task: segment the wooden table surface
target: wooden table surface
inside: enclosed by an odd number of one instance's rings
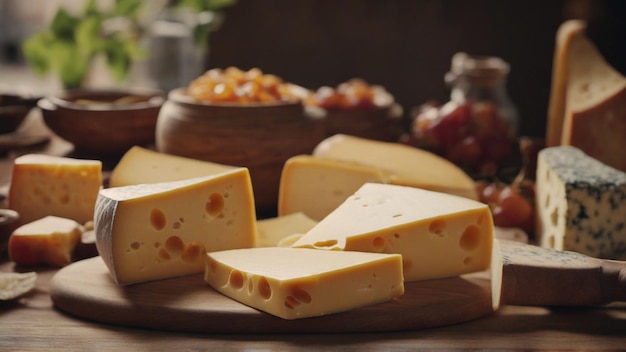
[[[70,316],[55,308],[49,296],[49,283],[56,270],[49,268],[34,268],[38,273],[37,288],[15,301],[0,301],[0,351],[132,351],[237,350],[331,350],[354,351],[385,350],[626,350],[626,303],[615,303],[605,307],[593,308],[559,308],[504,306],[497,312],[480,319],[456,325],[422,330],[390,333],[346,334],[266,334],[246,335],[242,334],[220,335],[179,333],[129,328],[95,323]],[[38,150],[27,150],[55,154],[67,152],[68,144],[55,139]],[[8,182],[8,172],[13,157],[26,151],[11,152],[0,161],[0,183]],[[17,268],[5,257],[0,262],[0,272],[24,271],[24,268]],[[36,110],[30,122],[41,129]]]

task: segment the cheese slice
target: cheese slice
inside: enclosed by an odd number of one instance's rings
[[[268,247],[279,246],[282,241],[293,235],[305,233],[318,223],[301,212],[298,212],[290,214],[276,217],[261,219],[257,221],[257,234],[256,247]]]
[[[449,161],[425,150],[397,143],[377,141],[348,135],[339,134],[330,137],[318,144],[313,152],[313,156],[324,158],[346,161],[383,169],[390,174],[390,183],[400,185],[422,188],[434,191],[444,192],[476,200],[478,196],[474,182],[463,170]]]
[[[335,210],[299,239],[292,246],[318,249],[388,253],[397,253],[403,255],[404,276],[407,281],[447,277],[483,270],[489,267],[494,231],[491,214],[486,204],[462,197],[410,187],[384,184],[367,183]]]
[[[321,158],[305,155],[298,155],[287,160],[283,168],[280,185],[278,209],[278,214],[283,215],[300,212],[317,221],[321,220],[366,182],[390,183],[390,173],[376,167],[338,160]]]
[[[164,183],[146,184],[103,189],[98,196],[94,225],[97,249],[118,284],[127,284],[185,275],[204,271],[205,252],[236,248],[253,247],[256,233],[256,218],[250,176],[247,168],[239,168],[216,175]]]
[[[404,293],[401,256],[385,254],[352,252],[325,251],[277,247],[265,247],[224,251],[208,253],[204,279],[216,290],[244,304],[284,319],[295,319],[325,315],[388,301]]]
[[[51,215],[71,219],[82,224],[93,220],[95,200],[102,185],[102,163],[97,160],[87,160],[36,154],[28,154],[15,158],[13,166],[8,201],[8,206],[19,213],[21,225]]]
[[[154,183],[175,181],[211,175],[234,169],[236,167],[172,155],[155,151],[138,146],[134,146],[125,153],[113,170],[110,176],[109,187],[115,187],[148,183]]]
[[[561,55],[556,58],[555,68],[563,77],[558,77],[552,92],[554,95],[550,113],[561,113],[563,95],[565,102],[563,112],[560,145],[569,145],[577,147],[587,154],[612,167],[626,172],[626,160],[621,153],[626,147],[626,86],[626,78],[606,62],[603,56],[585,34],[586,22],[572,21],[563,24],[558,33],[557,53]],[[550,124],[557,125],[559,117],[550,116]],[[554,131],[549,131],[548,136],[558,133],[558,128]],[[557,144],[549,143],[551,147]],[[565,89],[563,94],[563,80]]]
[[[82,235],[82,226],[74,220],[53,216],[47,216],[45,217],[23,225],[17,228],[12,234],[9,240],[9,255],[12,261],[19,265],[30,265],[45,264],[53,266],[64,266],[72,262],[72,254]]]
[[[539,152],[538,159],[536,186],[536,207],[538,215],[536,232],[537,240],[542,247],[578,252],[589,256],[613,259],[626,260],[626,173],[614,169],[587,155],[577,148],[569,146],[547,148]]]

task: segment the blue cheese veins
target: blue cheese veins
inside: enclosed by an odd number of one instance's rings
[[[573,251],[599,258],[626,260],[626,174],[603,163],[587,155],[577,148],[569,146],[559,146],[544,149],[539,153],[537,170],[536,195],[538,213],[537,230],[538,242],[542,247]]]

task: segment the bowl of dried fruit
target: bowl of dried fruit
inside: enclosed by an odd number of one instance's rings
[[[318,110],[317,114],[322,114],[325,118],[325,125],[326,135],[345,134],[372,139],[393,142],[397,141],[402,131],[401,120],[403,111],[401,106],[396,102],[393,96],[382,85],[373,85],[360,78],[354,78],[341,83],[334,87],[328,86],[319,87],[316,91],[309,95],[305,101],[308,110]]]
[[[120,155],[136,144],[145,146],[154,143],[156,123],[160,109],[166,97],[160,90],[138,89],[112,90],[94,90],[82,89],[69,91],[62,94],[39,99],[38,106],[41,110],[45,124],[56,134],[63,139],[72,143],[76,153],[92,155]]]
[[[289,157],[299,154],[309,154],[324,137],[324,127],[321,118],[307,113],[302,102],[310,92],[302,87],[284,81],[278,76],[264,73],[256,67],[246,71],[234,67],[211,69],[188,85],[171,91],[159,114],[156,131],[156,147],[161,152],[229,165],[246,167],[250,170],[258,214],[273,214],[276,210],[280,177],[284,163]]]

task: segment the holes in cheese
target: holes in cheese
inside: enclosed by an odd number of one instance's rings
[[[81,224],[94,220],[94,206],[98,192],[102,185],[102,162],[95,160],[86,160],[35,154],[28,154],[15,158],[13,166],[8,201],[8,207],[20,213],[20,224],[28,223],[50,215],[74,220]]]
[[[357,252],[328,251],[298,248],[272,247],[253,248],[208,252],[204,277],[205,281],[218,291],[247,305],[285,319],[295,319],[330,314],[363,306],[387,301],[404,293],[401,255]]]
[[[101,190],[96,205],[95,231],[97,247],[115,281],[122,285],[195,273],[203,271],[205,252],[235,248],[254,247],[256,231],[256,218],[249,172],[244,167],[219,174],[179,181],[108,188]]]
[[[409,281],[454,276],[489,268],[493,238],[493,221],[487,205],[473,200],[448,194],[410,187],[375,183],[366,183],[354,194],[308,232],[298,239],[292,246],[328,250],[335,250],[392,253],[402,254],[405,280]]]

